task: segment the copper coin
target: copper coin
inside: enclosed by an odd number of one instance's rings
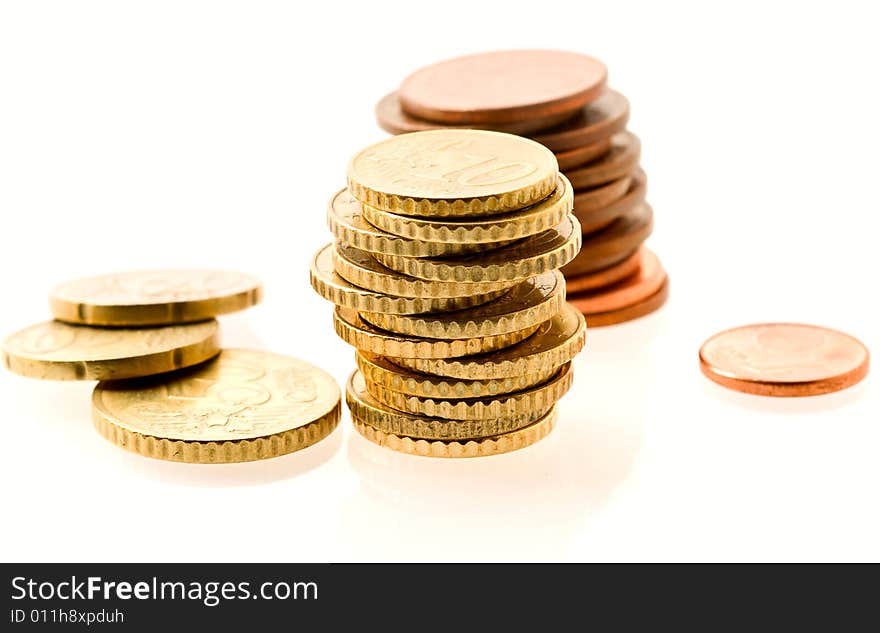
[[[668,278],[658,291],[643,301],[617,310],[591,314],[585,317],[589,327],[599,327],[617,324],[636,319],[654,312],[664,305],[668,297],[669,289],[669,283]]]
[[[579,168],[565,171],[566,175],[576,190],[584,188],[600,186],[630,174],[637,168],[640,156],[640,141],[635,135],[627,131],[623,131],[614,135],[611,139],[611,148],[602,158]]]
[[[574,208],[585,214],[589,214],[591,211],[605,207],[618,200],[624,196],[628,190],[631,182],[631,176],[625,176],[616,180],[598,187],[578,191],[576,190],[574,194]]]
[[[464,124],[458,125],[444,124],[423,120],[408,114],[402,109],[396,92],[392,92],[379,101],[375,110],[376,119],[381,128],[394,135],[427,130],[455,128],[468,129],[485,129],[519,135],[523,135],[558,125],[572,117],[571,113],[565,113],[543,117],[537,117],[525,121],[493,124]],[[610,138],[606,142],[610,148]]]
[[[586,315],[619,310],[641,302],[656,293],[666,280],[666,273],[656,255],[645,247],[641,247],[642,254],[640,266],[635,273],[611,286],[591,291],[573,294],[568,297],[568,301]]]
[[[630,212],[639,204],[645,200],[647,187],[647,179],[643,170],[639,169],[633,175],[628,190],[624,196],[601,208],[589,210],[574,208],[574,213],[581,224],[582,234],[586,236],[608,227],[613,222],[620,217]]]
[[[606,154],[611,148],[611,137],[607,137],[593,143],[562,152],[556,152],[557,162],[560,170],[569,170],[599,158]]]
[[[770,323],[745,326],[724,331],[708,339],[701,348],[699,354],[701,371],[710,379],[726,387],[743,392],[761,395],[790,397],[816,395],[841,390],[856,384],[866,376],[869,366],[869,352],[863,343],[847,334],[827,328],[809,325],[784,323]]]
[[[574,112],[599,97],[605,89],[607,70],[599,60],[579,53],[547,50],[510,50],[483,53],[450,59],[418,70],[404,80],[397,94],[403,110],[416,117],[443,123],[460,124],[513,122]]]
[[[583,108],[569,120],[555,128],[531,136],[532,139],[543,144],[554,152],[562,152],[601,141],[624,129],[629,118],[629,104],[627,99],[616,91],[608,90],[600,97]]]
[[[639,268],[641,261],[643,247],[641,247],[620,262],[592,273],[585,274],[566,278],[566,289],[568,294],[590,291],[609,286],[635,273]]]
[[[653,212],[651,206],[643,202],[636,206],[632,211],[616,220],[604,230],[593,234],[583,241],[582,247],[578,255],[561,269],[565,276],[576,276],[597,271],[622,261],[650,235],[653,225]]]

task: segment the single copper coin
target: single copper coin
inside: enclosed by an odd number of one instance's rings
[[[657,310],[664,305],[668,297],[669,289],[669,283],[668,278],[657,292],[640,302],[619,309],[606,312],[594,313],[585,316],[588,326],[592,328],[613,325],[636,319],[647,315]]]
[[[581,213],[589,214],[591,211],[605,207],[618,200],[625,195],[629,188],[631,181],[631,177],[627,175],[604,185],[588,189],[578,191],[576,190],[574,194],[574,207],[580,209]]]
[[[467,129],[482,129],[521,135],[528,134],[559,125],[572,117],[572,113],[568,112],[541,117],[536,117],[522,121],[501,123],[444,124],[425,120],[409,115],[401,107],[397,92],[392,92],[379,101],[375,109],[375,113],[378,124],[384,130],[395,135],[428,130],[456,128]],[[610,138],[606,141],[610,148]]]
[[[575,276],[594,272],[623,261],[633,251],[650,235],[653,225],[653,212],[649,204],[642,202],[629,213],[617,219],[605,229],[591,235],[583,241],[579,254],[570,262],[561,268],[564,275]]]
[[[549,50],[510,50],[483,53],[454,58],[425,67],[413,73],[402,82],[398,94],[403,110],[413,116],[442,123],[460,124],[513,122],[574,112],[599,97],[605,89],[607,69],[599,60],[579,53]]]
[[[555,153],[560,170],[569,170],[580,166],[595,160],[605,155],[611,148],[611,137],[607,137],[593,143],[565,151]]]
[[[641,261],[643,246],[618,263],[595,272],[566,278],[566,290],[569,295],[594,290],[612,285],[634,274],[639,268]]]
[[[645,200],[647,188],[647,178],[643,170],[639,169],[632,176],[627,192],[621,197],[606,206],[595,209],[574,208],[574,213],[581,223],[582,234],[586,236],[606,228],[615,220],[628,213]]]
[[[601,141],[624,129],[629,117],[629,102],[622,94],[608,89],[603,95],[583,108],[569,120],[556,127],[530,137],[555,152],[562,152]]]
[[[869,366],[869,353],[865,345],[853,337],[842,332],[818,326],[786,323],[768,323],[745,326],[724,331],[708,339],[701,348],[699,354],[701,371],[710,379],[728,388],[751,394],[787,397],[818,395],[841,390],[856,384],[866,376]]]
[[[591,291],[583,292],[569,295],[568,300],[585,315],[619,310],[641,302],[656,293],[666,280],[666,273],[656,255],[645,247],[640,247],[642,253],[640,265],[636,272],[628,277],[610,286]]]
[[[576,169],[564,171],[575,190],[584,188],[595,187],[614,181],[630,174],[637,168],[640,157],[640,141],[635,135],[627,131],[622,131],[614,135],[611,139],[611,149],[599,159]]]

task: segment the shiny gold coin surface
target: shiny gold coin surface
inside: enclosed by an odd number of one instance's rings
[[[358,433],[368,440],[379,445],[396,451],[419,456],[445,458],[458,458],[481,457],[505,453],[524,448],[541,440],[554,429],[556,421],[556,412],[555,408],[529,426],[507,433],[487,438],[455,441],[427,440],[408,437],[382,431],[354,417],[353,424]]]
[[[758,395],[788,397],[817,395],[845,389],[861,381],[867,374],[869,366],[869,352],[864,344],[848,334],[820,326],[786,323],[767,323],[739,327],[716,334],[704,343],[699,354],[701,370],[708,378],[730,389]]]
[[[447,419],[435,416],[413,415],[393,408],[379,401],[370,392],[362,375],[356,370],[350,378],[346,390],[346,400],[353,418],[367,424],[380,431],[413,438],[446,440],[469,439],[493,436],[513,431],[529,425],[545,415],[553,405],[555,401],[541,408],[523,409],[502,417],[493,418]]]
[[[68,281],[57,286],[50,292],[50,308],[55,318],[66,322],[105,326],[142,326],[179,324],[207,320],[219,315],[242,310],[257,304],[261,299],[262,283],[254,276],[239,272],[202,270],[156,270],[117,273]]]
[[[669,293],[669,282],[668,277],[658,291],[641,301],[618,309],[605,312],[597,312],[586,315],[586,319],[590,328],[609,326],[618,324],[640,318],[659,310],[667,301]]]
[[[544,383],[526,390],[487,398],[465,399],[445,399],[415,396],[398,392],[376,383],[365,381],[368,392],[377,401],[393,409],[406,412],[414,415],[455,420],[481,420],[511,416],[518,416],[537,410],[546,411],[570,390],[573,374],[568,362],[551,379]]]
[[[377,259],[386,266],[404,274],[428,280],[473,283],[514,281],[524,279],[546,271],[560,268],[575,258],[581,247],[581,229],[575,217],[569,215],[564,221],[554,228],[506,247],[494,250],[484,254],[465,256],[454,258],[417,258],[391,255],[377,254]]]
[[[479,218],[424,218],[397,215],[368,206],[363,206],[363,215],[368,222],[384,231],[409,238],[423,241],[467,244],[484,243],[488,245],[509,242],[540,233],[557,225],[573,210],[573,190],[565,177],[560,175],[556,190],[541,202],[519,211]]]
[[[190,324],[136,329],[120,328],[108,328],[69,324],[59,321],[49,321],[28,327],[7,338],[3,345],[3,359],[7,369],[27,377],[56,380],[108,380],[137,377],[166,372],[200,363],[209,359],[219,352],[219,324],[214,320]]]
[[[558,314],[540,326],[534,334],[520,343],[493,353],[487,353],[465,358],[442,358],[432,359],[424,357],[388,358],[394,363],[425,374],[470,380],[499,379],[543,372],[553,368],[557,368],[570,361],[582,350],[585,344],[587,327],[583,315],[567,303]]]
[[[365,380],[400,393],[426,398],[479,398],[504,394],[524,390],[548,380],[558,372],[558,367],[550,367],[545,370],[497,379],[477,380],[458,379],[428,375],[409,370],[392,362],[384,357],[359,350],[356,355],[357,365]]]
[[[552,193],[557,185],[558,166],[554,154],[541,145],[518,136],[494,132],[475,130],[434,130],[393,137],[369,147],[355,155],[348,168],[348,186],[353,196],[367,205],[402,215],[433,216],[478,216],[517,210],[536,203]]]
[[[524,281],[500,297],[482,305],[457,311],[433,314],[407,315],[367,312],[360,313],[363,319],[381,329],[408,336],[442,339],[464,339],[506,334],[524,330],[548,320],[557,313],[565,302],[565,283],[562,274],[557,271],[551,271]]]
[[[310,280],[312,286],[320,296],[338,305],[357,310],[387,314],[416,314],[440,311],[456,311],[486,303],[481,295],[450,298],[424,298],[400,297],[372,291],[353,285],[336,273],[334,269],[333,256],[334,245],[328,244],[316,253],[310,267]]]
[[[368,252],[352,247],[337,242],[334,252],[334,269],[342,277],[355,285],[377,292],[398,296],[428,298],[448,298],[471,296],[487,301],[499,296],[518,283],[518,281],[470,283],[432,281],[424,280],[405,275],[384,266]]]
[[[639,138],[628,131],[622,131],[612,137],[610,150],[598,160],[566,172],[573,185],[576,189],[596,187],[624,177],[632,173],[638,166],[641,149]]]
[[[427,359],[448,358],[477,354],[504,348],[519,342],[536,332],[537,325],[520,331],[492,336],[449,340],[410,337],[385,331],[369,324],[357,312],[347,308],[337,307],[334,313],[334,327],[338,336],[359,350],[363,350],[384,356]]]
[[[270,458],[300,450],[325,438],[337,425],[340,418],[341,398],[338,386],[330,375],[313,365],[291,357],[255,350],[227,349],[213,360],[196,368],[164,376],[129,381],[100,383],[93,393],[93,418],[98,432],[113,443],[144,456],[173,461],[211,464],[249,461]]]

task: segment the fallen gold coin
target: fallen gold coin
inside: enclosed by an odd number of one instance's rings
[[[319,368],[298,359],[263,351],[227,349],[213,360],[196,368],[164,376],[130,381],[99,383],[93,394],[93,417],[96,428],[105,438],[123,448],[145,456],[172,461],[213,464],[250,461],[275,457],[305,448],[328,436],[338,424],[341,409],[339,388],[331,376]]]
[[[108,328],[69,324],[59,321],[49,321],[31,326],[12,335],[3,343],[3,360],[6,367],[16,373],[33,378],[56,380],[107,380],[137,377],[167,372],[206,361],[220,352],[218,321],[211,320],[192,324],[133,329],[123,328]]]
[[[50,292],[50,307],[55,318],[66,322],[105,326],[142,326],[179,324],[207,320],[220,315],[242,310],[257,304],[261,300],[262,284],[257,278],[244,273],[236,272],[201,270],[158,270],[118,273],[68,281],[57,286]]]

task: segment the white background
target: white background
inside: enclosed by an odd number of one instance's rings
[[[0,3],[0,190],[3,335],[48,316],[46,293],[54,283],[80,275],[152,267],[217,267],[249,270],[265,280],[265,304],[223,320],[225,345],[262,347],[317,362],[343,384],[354,365],[352,351],[332,333],[331,308],[308,287],[308,259],[330,237],[324,221],[325,202],[343,184],[347,160],[357,149],[385,137],[373,120],[373,104],[418,66],[459,54],[498,48],[550,47],[585,51],[607,62],[611,84],[632,100],[631,129],[640,135],[657,229],[649,242],[670,272],[673,294],[664,311],[635,323],[589,332],[587,350],[577,359],[575,387],[560,405],[560,426],[549,439],[518,453],[479,460],[447,462],[401,455],[373,446],[352,432],[347,412],[332,438],[304,452],[260,463],[210,467],[159,462],[126,453],[101,438],[90,425],[90,384],[35,382],[3,372],[0,380],[2,509],[0,553],[5,561],[655,560],[880,560],[880,399],[875,376],[837,395],[783,401],[728,392],[701,377],[696,359],[700,342],[719,329],[755,321],[794,320],[842,328],[879,351],[877,145],[880,140],[877,14],[842,1],[816,6],[735,3],[726,11],[704,3],[547,2],[336,3],[252,2],[30,2]]]

